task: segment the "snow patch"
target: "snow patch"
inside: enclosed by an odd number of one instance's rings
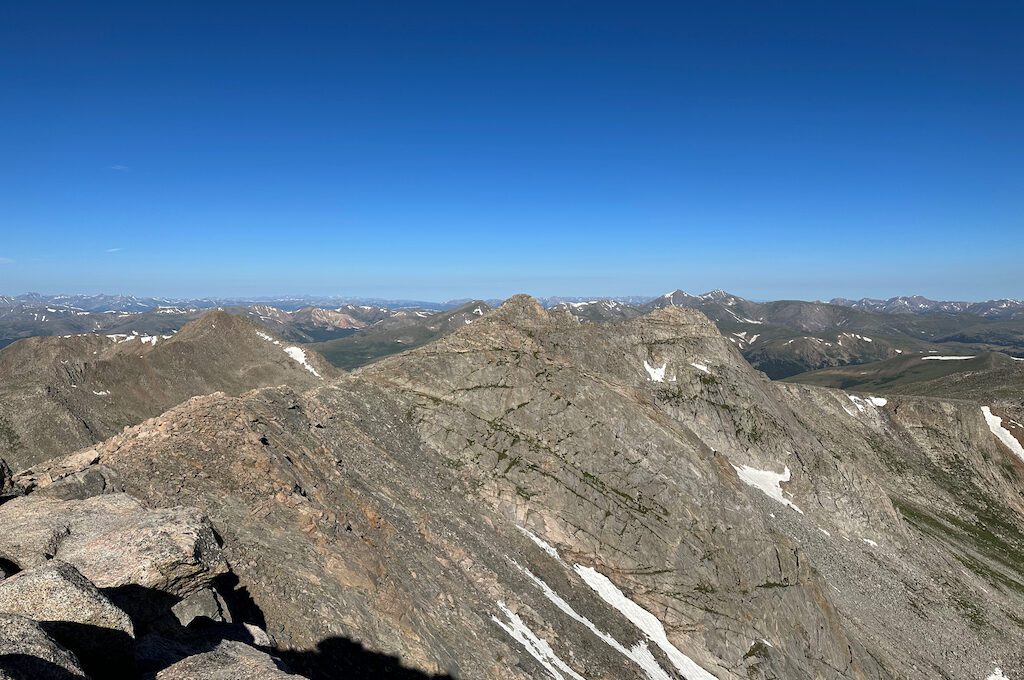
[[[865,543],[873,547],[878,547],[878,543],[873,540],[864,538],[860,539]]]
[[[710,370],[704,363],[694,362],[689,365],[695,368],[706,373],[710,374]]]
[[[265,333],[260,331],[256,331],[257,336],[263,339],[276,345],[281,345],[280,341],[276,340],[271,336]]]
[[[786,466],[783,473],[775,473],[769,470],[762,470],[744,465],[738,466],[733,466],[741,480],[748,485],[758,489],[771,498],[794,509],[802,515],[803,511],[791,501],[784,496],[780,484],[791,480],[790,469]]]
[[[1002,671],[999,667],[996,667],[992,673],[985,680],[1009,680],[1008,676],[1004,675]]]
[[[649,680],[672,680],[670,675],[663,670],[649,649],[645,641],[640,640],[632,648],[627,648],[609,634],[602,631],[590,620],[578,612],[542,580],[527,570],[520,567],[524,574],[528,576],[542,591],[546,598],[554,604],[561,611],[583,625],[596,636],[618,652],[638,665],[646,675]],[[577,572],[581,566],[576,565]]]
[[[1002,418],[993,414],[988,406],[983,406],[982,409],[986,422],[991,432],[1008,448],[1016,455],[1024,461],[1024,446],[1014,437],[1012,433],[1002,426]]]
[[[522,645],[525,650],[541,664],[554,680],[565,680],[566,676],[575,680],[586,680],[558,657],[548,643],[534,633],[518,615],[510,610],[503,601],[496,603],[509,621],[504,622],[497,617],[492,615],[491,619],[511,637]]]
[[[109,390],[105,390],[97,391],[94,390],[92,393],[97,396],[106,396],[110,395],[110,391]]]
[[[865,412],[867,404],[877,407],[881,407],[887,405],[887,399],[869,396],[869,397],[864,398],[854,395],[847,395],[849,399],[857,408],[859,412]],[[848,410],[846,411],[852,415],[855,415]]]
[[[652,367],[645,359],[644,363],[644,367],[651,381],[656,382],[664,382],[665,371],[667,367],[667,363],[663,364],[660,368]]]
[[[517,529],[529,538],[546,553],[553,558],[561,562],[562,561],[556,548],[551,545],[525,528],[517,525]]]
[[[928,356],[920,358],[923,360],[939,360],[943,361],[952,360],[967,360],[975,358],[975,355],[967,356],[941,356],[938,355],[934,356]]]
[[[686,680],[718,680],[715,676],[697,664],[669,641],[663,625],[653,614],[628,598],[612,581],[594,569],[577,564],[573,570],[603,599],[618,610],[648,637],[650,641],[661,649]]]
[[[285,353],[295,361],[301,365],[307,370],[317,377],[322,379],[322,377],[308,362],[305,352],[301,348],[294,346],[290,346],[285,348],[284,349]]]

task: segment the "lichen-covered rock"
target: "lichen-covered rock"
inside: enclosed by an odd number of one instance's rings
[[[110,629],[134,636],[134,627],[128,615],[117,607],[73,566],[59,560],[52,560],[42,565],[19,573],[0,583],[0,612],[25,616],[40,621],[53,621],[72,622],[88,626]]]
[[[84,672],[75,655],[60,645],[42,629],[38,623],[26,617],[0,613],[0,680],[68,680],[86,678]]]
[[[31,494],[0,505],[0,525],[6,529],[0,536],[0,555],[24,569],[58,558],[73,565],[99,588],[137,587],[156,590],[182,597],[208,586],[214,577],[227,570],[212,528],[203,513],[191,508],[147,509],[138,501],[124,494],[103,495],[81,500],[65,501]]]
[[[243,678],[247,680],[297,680],[297,676],[282,669],[282,664],[269,655],[240,642],[224,641],[211,651],[188,657],[157,673],[156,680],[237,680]]]

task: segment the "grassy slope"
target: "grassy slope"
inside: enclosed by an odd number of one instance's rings
[[[923,360],[922,355],[912,355],[866,364],[816,370],[786,378],[786,381],[851,390],[967,399],[987,403],[1000,399],[1019,399],[1024,392],[1024,361],[1018,361],[1000,353],[983,352],[968,360],[945,361],[937,360]],[[950,355],[960,354],[951,350]]]

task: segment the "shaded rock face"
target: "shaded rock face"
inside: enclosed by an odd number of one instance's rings
[[[68,680],[86,677],[76,657],[43,631],[38,623],[25,617],[0,613],[0,680]]]
[[[198,397],[110,439],[79,458],[40,466],[15,477],[32,494],[1,506],[41,504],[26,517],[46,516],[46,505],[98,488],[82,480],[103,478],[150,506],[195,506],[210,517],[237,582],[230,592],[252,604],[234,622],[263,623],[291,667],[313,678],[363,676],[493,678],[892,678],[985,677],[998,664],[1009,677],[1022,671],[1020,620],[1024,620],[1021,466],[990,433],[977,406],[907,397],[885,401],[829,390],[768,382],[697,311],[669,308],[618,324],[586,324],[521,296],[445,338],[304,392],[280,388]],[[44,553],[50,522],[33,520],[16,547],[30,555]]]
[[[13,493],[12,473],[10,468],[4,459],[0,459],[0,499]]]

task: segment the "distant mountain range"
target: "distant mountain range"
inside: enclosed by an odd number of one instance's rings
[[[348,305],[368,305],[389,308],[426,308],[440,310],[458,307],[475,300],[471,298],[449,300],[444,302],[407,299],[395,299],[342,296],[316,296],[312,295],[237,297],[177,298],[103,294],[89,295],[69,294],[51,295],[28,293],[14,296],[0,296],[0,307],[21,307],[60,306],[91,312],[141,312],[170,307],[191,307],[201,309],[220,307],[243,307],[264,304],[283,310],[292,311],[307,307],[336,307]],[[989,318],[1024,318],[1024,300],[1005,298],[978,302],[960,301],[939,301],[920,296],[898,296],[886,299],[864,298],[859,299],[833,298],[828,303],[862,310],[898,314],[955,314],[966,313]],[[656,303],[660,300],[671,300],[675,306],[699,307],[701,303],[750,301],[718,289],[695,296],[679,289],[656,297],[637,295],[601,297],[575,296],[556,296],[537,298],[546,309],[562,304],[575,304],[602,301],[612,301],[637,306]],[[501,303],[502,299],[486,299],[487,303],[493,306]]]
[[[631,296],[611,298],[550,297],[539,301],[544,308],[570,315],[582,323],[624,322],[657,309],[676,307],[695,309],[706,315],[753,366],[775,380],[819,369],[874,362],[917,353],[996,351],[1024,357],[1024,301],[1007,299],[978,302],[940,302],[917,296],[884,300],[754,301],[717,289],[696,296],[678,289],[654,298]],[[169,334],[212,307],[243,315],[290,343],[311,343],[335,365],[349,370],[444,337],[460,326],[501,303],[493,300],[455,300],[443,302],[300,296],[241,299],[227,298],[179,299],[105,295],[43,295],[33,293],[12,297],[0,297],[0,347],[26,337],[89,334]]]
[[[833,304],[871,311],[898,314],[957,314],[966,313],[989,318],[1016,319],[1024,318],[1024,300],[1011,299],[1007,298],[980,302],[952,301],[938,301],[919,296],[900,296],[884,300],[880,299],[864,298],[855,301],[842,298],[835,298],[829,301]]]

